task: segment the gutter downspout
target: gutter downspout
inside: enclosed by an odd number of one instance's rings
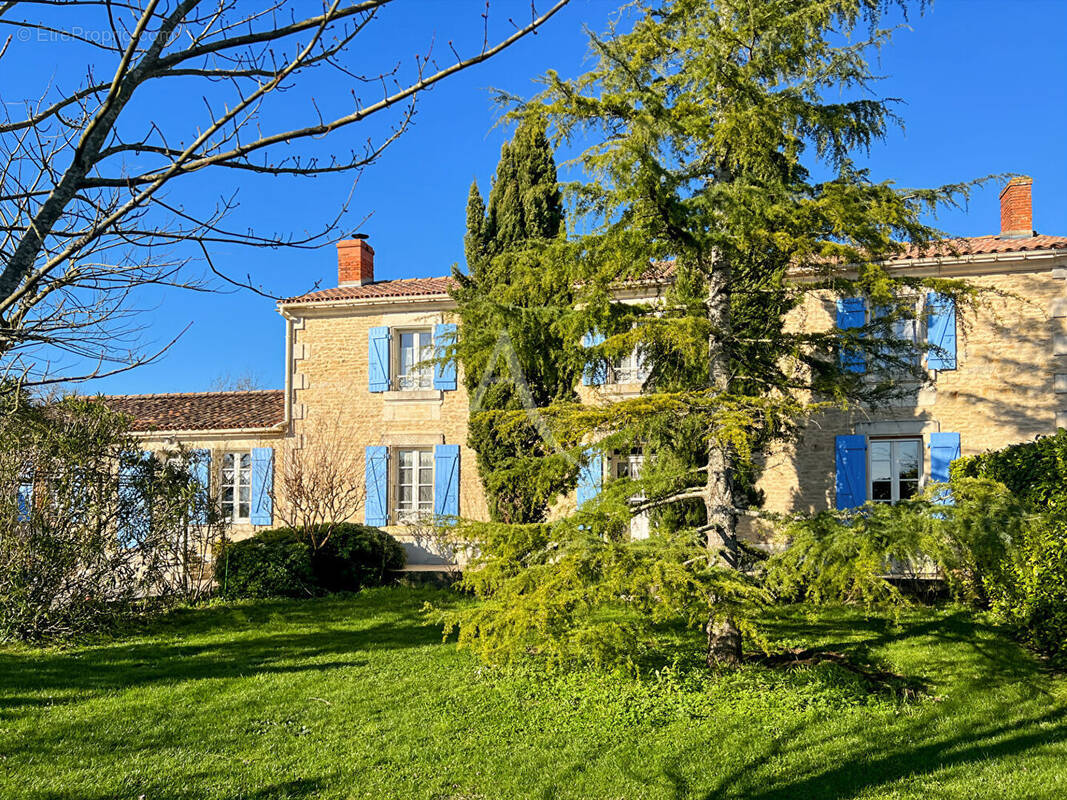
[[[285,345],[285,360],[286,358],[284,385],[284,411],[283,424],[287,433],[291,433],[292,410],[293,402],[293,391],[292,387],[294,367],[294,319],[286,310],[279,309],[286,322]]]

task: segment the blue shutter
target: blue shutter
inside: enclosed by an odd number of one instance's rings
[[[442,323],[434,326],[433,335],[435,355],[433,388],[444,391],[453,391],[457,389],[457,375],[456,362],[454,358],[443,360],[448,348],[455,343],[457,326],[453,323]]]
[[[370,392],[380,392],[387,391],[390,387],[389,351],[390,331],[389,327],[372,327],[369,331],[369,340],[368,363],[369,387]]]
[[[959,433],[951,432],[944,432],[940,433],[930,433],[929,438],[930,460],[930,479],[935,482],[948,482],[950,475],[949,469],[951,462],[961,456],[961,437]]]
[[[927,318],[928,342],[930,346],[927,357],[927,368],[939,370],[953,370],[957,368],[956,306],[953,299],[932,291],[927,296],[928,314]]]
[[[366,496],[364,510],[365,524],[369,526],[380,527],[388,525],[388,505],[387,501],[388,481],[388,448],[384,446],[366,446],[365,451],[365,482]]]
[[[250,524],[268,526],[272,524],[273,517],[272,510],[273,468],[273,448],[252,448],[252,466],[251,477],[252,483]]]
[[[459,483],[460,475],[459,471],[460,445],[445,445],[435,446],[434,510],[435,514],[439,517],[457,517],[459,513]]]
[[[959,433],[951,432],[943,432],[929,434],[930,464],[930,480],[939,483],[947,483],[950,478],[950,466],[953,460],[961,457],[961,437]],[[938,496],[934,498],[934,502],[948,505],[953,503],[951,493],[946,490],[938,493]]]
[[[606,365],[601,357],[588,363],[584,372],[582,380],[583,385],[603,385],[607,380]],[[604,335],[597,332],[591,332],[586,334],[583,340],[583,345],[587,348],[595,347],[603,343],[605,339]]]
[[[857,507],[866,503],[867,487],[867,444],[866,437],[862,435],[837,435],[835,442],[836,466],[836,509],[843,510]]]
[[[862,298],[851,297],[837,299],[837,306],[836,325],[839,330],[846,330],[863,327],[866,323],[866,301]],[[841,369],[849,372],[862,373],[866,371],[865,357],[862,351],[849,349],[842,347],[839,356]]]
[[[600,452],[590,449],[585,451],[585,462],[579,469],[577,489],[577,504],[579,508],[589,501],[597,497],[601,491],[603,479],[603,457]]]
[[[18,486],[16,498],[17,502],[18,521],[27,521],[30,519],[33,500],[33,482],[27,480]]]
[[[196,506],[192,516],[194,524],[206,524],[208,516],[211,452],[207,449],[194,449],[189,452],[190,460],[190,473],[200,488],[197,494]]]

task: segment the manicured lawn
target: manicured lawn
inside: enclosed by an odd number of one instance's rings
[[[220,606],[176,613],[143,635],[69,650],[0,649],[0,797],[7,798],[379,798],[812,798],[1058,798],[1067,796],[1067,679],[1049,675],[1026,653],[960,609],[914,612],[897,625],[842,610],[809,619],[798,611],[784,612],[773,624],[773,636],[796,644],[803,639],[856,649],[925,684],[925,697],[911,701],[865,691],[860,681],[833,665],[786,673],[751,666],[710,683],[669,675],[643,680],[582,674],[546,680],[486,671],[423,624],[418,611],[431,592],[392,588],[345,599]]]

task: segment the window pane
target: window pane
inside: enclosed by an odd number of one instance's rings
[[[232,468],[228,469],[223,468],[222,473],[222,483],[228,485],[232,485],[234,481],[234,471]]]
[[[885,481],[876,481],[872,482],[872,499],[876,501],[892,501],[892,482],[887,480]]]
[[[424,485],[419,487],[419,498],[420,504],[433,503],[433,490],[431,486]]]
[[[432,452],[428,451],[420,451],[419,455],[420,459],[420,466],[424,467],[428,467],[432,469],[433,463],[433,456]]]
[[[239,493],[239,497],[242,503],[250,501],[250,488],[247,484],[240,487]]]
[[[223,467],[232,469],[234,462],[234,454],[230,453],[226,453],[223,458]]]
[[[917,480],[919,475],[919,443],[915,441],[898,442],[898,455],[899,477],[903,480]]]
[[[241,468],[242,472],[250,470],[251,464],[251,457],[250,453],[242,453],[241,456]]]
[[[232,505],[234,497],[234,490],[232,486],[230,487],[224,487],[222,491],[222,503],[225,505]]]
[[[892,479],[891,470],[891,462],[888,460],[872,460],[870,468],[872,481],[888,481]]]
[[[250,515],[250,505],[246,502],[242,502],[239,506],[239,512],[238,517],[240,518],[247,519]]]
[[[411,508],[413,492],[411,485],[401,485],[399,488],[399,503],[402,508]]]
[[[918,487],[918,482],[909,480],[901,480],[899,491],[901,500],[908,499],[916,495]]]

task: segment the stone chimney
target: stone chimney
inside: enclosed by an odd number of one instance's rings
[[[1014,178],[1005,186],[1000,195],[1001,211],[1001,229],[1000,238],[1005,239],[1024,238],[1034,236],[1032,210],[1032,198],[1031,194],[1032,178],[1023,176]]]
[[[363,239],[339,240],[336,245],[338,256],[338,286],[357,286],[366,284],[374,281],[374,249]]]

